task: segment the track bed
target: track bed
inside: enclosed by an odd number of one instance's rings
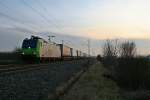
[[[70,61],[60,62],[42,65],[38,66],[40,68],[28,70],[16,71],[8,73],[1,73],[0,76],[0,99],[3,100],[46,100],[48,99],[48,95],[54,92],[57,86],[59,86],[62,82],[66,82],[67,80],[71,78],[71,76],[83,69],[87,63],[88,60],[77,60],[73,61]]]

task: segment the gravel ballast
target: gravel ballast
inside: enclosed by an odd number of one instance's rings
[[[47,100],[49,94],[54,92],[57,86],[66,81],[73,75],[81,70],[87,62],[87,60],[78,60],[76,61],[67,61],[59,63],[56,63],[45,65],[40,69],[32,70],[21,72],[12,73],[6,74],[0,74],[0,100]]]

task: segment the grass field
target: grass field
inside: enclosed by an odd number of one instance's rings
[[[63,95],[65,96],[60,99],[62,100],[123,100],[121,96],[120,97],[119,88],[113,80],[103,77],[103,74],[107,73],[107,71],[100,63],[96,63],[96,64],[89,68],[89,69],[79,80],[71,89],[68,93],[69,94]]]

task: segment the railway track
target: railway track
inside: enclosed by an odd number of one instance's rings
[[[60,61],[56,61],[58,62],[45,63],[39,64],[12,64],[4,65],[0,65],[0,74],[7,74],[11,73],[20,72],[32,70],[40,69],[43,68],[41,69],[48,67],[46,66],[51,66],[53,64],[59,64],[67,62],[70,62],[68,61],[62,61],[64,62]],[[76,62],[78,62],[77,59]]]
[[[41,65],[44,69],[44,65],[45,66],[49,64],[35,64],[31,65],[6,65],[4,66],[8,68],[0,68],[0,74],[3,74],[6,73],[4,74],[8,73],[6,74],[16,72],[18,71],[18,72],[32,70],[41,68]]]
[[[4,65],[0,65],[0,74],[7,74],[11,73],[22,72],[31,70],[42,69],[48,67],[46,66],[51,66],[53,64],[60,64],[63,62],[52,62],[50,63],[35,64],[12,64]]]

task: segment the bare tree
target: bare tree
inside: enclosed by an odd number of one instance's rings
[[[103,56],[106,57],[117,57],[118,53],[118,40],[117,39],[115,40],[106,40],[106,42],[103,47]]]
[[[134,42],[130,42],[128,41],[123,43],[120,45],[120,51],[119,49],[120,53],[120,56],[124,58],[126,57],[130,57],[128,58],[133,57],[136,55],[136,44]]]

